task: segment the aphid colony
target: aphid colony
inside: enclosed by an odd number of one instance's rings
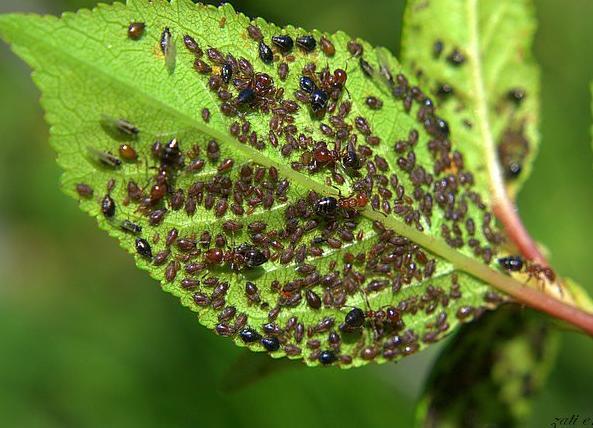
[[[508,123],[497,142],[498,160],[501,164],[504,177],[508,182],[518,178],[523,170],[523,165],[530,151],[530,145],[525,133],[525,117],[521,111],[521,107],[527,96],[526,90],[520,87],[511,87],[496,102],[496,106],[490,108],[496,109],[497,120],[504,120]],[[448,82],[430,81],[430,76],[423,73],[421,69],[417,67],[416,73],[422,76],[423,81],[434,88],[434,93],[443,103],[456,98],[455,90]],[[444,59],[451,67],[461,67],[465,62],[465,56],[459,48],[452,47],[450,52]],[[432,60],[441,61],[446,45],[440,40],[436,40],[432,47]],[[457,98],[458,104],[455,110],[458,114],[465,107],[463,97]],[[470,121],[465,121],[466,126],[471,127]]]
[[[350,67],[334,67],[331,60],[340,52],[329,37],[306,34],[277,34],[265,37],[261,29],[251,24],[244,30],[258,63],[211,46],[187,34],[180,39],[191,58],[191,68],[216,101],[197,110],[201,120],[208,124],[216,114],[227,122],[229,138],[258,150],[272,150],[282,162],[266,167],[239,156],[213,138],[193,144],[173,137],[148,143],[142,131],[126,119],[101,119],[125,139],[106,151],[89,147],[89,159],[111,175],[106,194],[81,182],[75,186],[81,200],[96,201],[102,216],[114,227],[129,235],[137,253],[144,262],[160,268],[166,287],[178,286],[191,296],[197,308],[216,312],[218,321],[214,328],[219,335],[236,337],[246,345],[326,364],[351,364],[354,358],[391,360],[418,351],[423,344],[439,340],[451,329],[447,314],[453,306],[456,319],[465,321],[479,315],[483,308],[457,304],[463,294],[456,273],[435,280],[438,262],[431,254],[401,235],[363,217],[362,210],[375,210],[443,238],[452,247],[472,252],[489,263],[503,240],[478,193],[472,190],[473,177],[464,167],[462,154],[452,150],[447,123],[437,115],[432,100],[402,74],[393,75],[388,65],[366,56],[363,45],[353,40],[346,45]],[[382,111],[386,102],[397,102],[415,121],[406,138],[386,142],[373,132],[372,114]],[[296,188],[283,172],[283,163],[330,186],[350,189],[349,193],[320,194]],[[180,67],[187,56],[173,57],[176,28],[162,28],[159,45],[167,63]],[[427,285],[387,306],[374,307],[375,297],[386,293],[397,296],[401,289],[423,281]],[[372,93],[349,93],[347,87],[351,73],[360,73],[376,90]],[[147,178],[141,182],[122,179],[121,169],[146,164]],[[416,331],[406,326],[406,317],[421,312],[431,321]],[[143,39],[146,25],[135,21],[128,28],[130,43]],[[184,215],[192,226],[182,230],[169,226],[167,217]],[[268,321],[255,323],[236,307],[247,305]],[[340,315],[312,317],[300,318],[303,308],[316,315],[323,308]],[[415,149],[421,144],[428,146],[431,159],[417,159]],[[501,302],[500,296],[490,293],[483,297],[486,308]],[[249,123],[265,116],[266,131]],[[435,211],[442,217],[437,228],[431,229]],[[463,64],[461,53],[452,55],[451,62]],[[299,125],[299,115],[317,128]],[[290,272],[277,276],[274,270]],[[228,292],[242,283],[241,289]]]

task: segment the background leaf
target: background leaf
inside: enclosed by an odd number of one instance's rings
[[[432,90],[444,115],[452,124],[453,136],[467,151],[466,159],[473,171],[482,172],[477,178],[481,183],[488,183],[488,170],[497,167],[496,158],[500,159],[502,172],[507,180],[508,192],[513,199],[529,175],[539,142],[538,122],[539,118],[539,73],[532,55],[532,42],[536,24],[531,0],[510,1],[478,0],[427,2],[420,0],[409,1],[405,14],[402,41],[402,61],[419,76],[422,83]],[[492,153],[492,148],[496,148],[497,153]]]
[[[495,312],[486,314],[478,321],[464,327],[448,344],[442,354],[448,356],[439,360],[433,369],[424,396],[419,404],[418,425],[425,427],[497,426],[522,426],[522,422],[528,417],[533,395],[541,389],[555,360],[558,338],[547,321],[538,314],[515,305],[506,305]]]

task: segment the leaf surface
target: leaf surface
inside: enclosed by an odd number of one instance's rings
[[[63,189],[135,258],[136,262],[197,315],[200,323],[239,344],[280,357],[303,358],[309,365],[332,364],[348,367],[399,359],[445,337],[457,325],[498,304],[501,298],[482,280],[506,281],[493,265],[502,239],[485,202],[485,185],[474,185],[474,176],[464,163],[465,151],[449,139],[447,128],[410,76],[404,76],[396,59],[387,51],[340,33],[332,35],[290,27],[282,29],[260,19],[253,21],[269,46],[272,35],[313,35],[318,45],[310,54],[295,46],[289,54],[273,47],[273,64],[261,60],[257,42],[248,35],[250,20],[227,5],[217,8],[183,1],[159,2],[132,1],[56,17],[9,15],[0,17],[0,34],[33,69],[51,129],[51,143],[64,170]],[[326,94],[336,96],[320,114],[314,114],[310,99],[296,100],[301,75],[308,74]],[[362,327],[344,327],[346,316],[354,307],[364,311]],[[127,32],[132,21],[146,24],[140,40],[129,39]],[[217,77],[229,60],[234,76],[218,90]],[[203,52],[198,58],[183,45],[186,34],[193,37]],[[252,103],[238,104],[244,87],[258,89]],[[339,207],[320,210],[320,198],[332,196]],[[255,76],[230,60],[227,55],[250,62]],[[362,168],[350,169],[343,158],[354,153]],[[343,86],[335,76],[338,69],[346,70],[347,80]],[[334,50],[320,49],[321,37],[331,42]],[[289,74],[283,80],[277,68],[286,62]],[[170,42],[162,43],[165,27],[171,32]],[[80,183],[93,190],[92,196],[80,191]],[[111,216],[108,195],[116,208]],[[316,72],[305,70],[310,63],[315,64]]]

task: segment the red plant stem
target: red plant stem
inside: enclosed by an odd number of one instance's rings
[[[540,251],[535,242],[531,237],[522,222],[514,205],[503,188],[503,192],[497,192],[497,198],[493,206],[493,211],[498,220],[501,222],[508,236],[517,247],[522,256],[537,263],[548,266],[548,262]]]

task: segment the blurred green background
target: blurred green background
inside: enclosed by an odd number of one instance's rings
[[[224,392],[224,379],[232,379],[240,350],[230,343],[199,326],[192,313],[179,306],[174,298],[161,292],[157,284],[135,268],[132,259],[95,226],[95,222],[79,211],[75,202],[58,191],[59,170],[47,142],[48,132],[28,70],[3,44],[0,49],[0,427],[59,427],[258,426],[262,427],[331,426],[411,426],[415,402],[435,352],[428,351],[397,364],[351,370],[293,368],[282,371],[232,393]],[[590,126],[591,122],[589,82],[593,77],[593,0],[536,0],[539,28],[534,49],[543,71],[542,147],[533,176],[520,196],[519,207],[530,232],[551,250],[553,265],[563,274],[574,278],[593,293],[593,272],[591,268],[593,217],[593,177]],[[292,24],[329,31],[340,29],[398,51],[403,0],[364,0],[300,0],[296,2],[273,0],[233,1],[238,10],[282,24]],[[560,357],[546,390],[537,398],[529,427],[549,426],[554,418],[576,414],[593,416],[593,340],[568,331],[563,334]],[[52,13],[93,6],[93,0],[0,0],[0,12],[25,11]]]

